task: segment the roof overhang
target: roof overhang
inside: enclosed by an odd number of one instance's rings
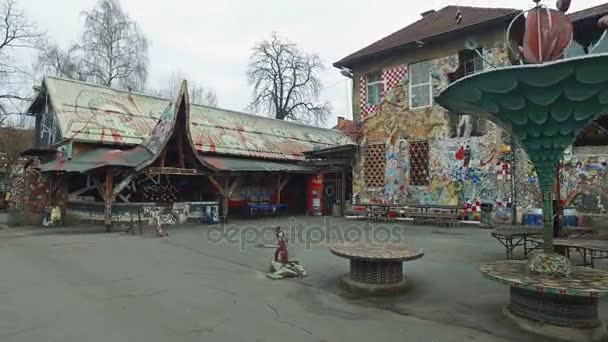
[[[473,31],[479,31],[502,22],[509,22],[522,12],[517,11],[504,16],[494,18],[464,27],[460,29],[440,33],[420,39],[422,42],[428,43],[441,41],[455,37],[464,35]],[[336,68],[340,69],[347,68],[352,69],[355,65],[367,62],[377,58],[381,58],[396,52],[405,52],[421,48],[417,42],[413,41],[408,43],[386,49],[376,52],[352,58],[346,57],[332,64]]]
[[[349,145],[344,145],[322,149],[315,150],[304,152],[305,155],[309,158],[339,158],[343,159],[352,157],[356,151],[358,145],[352,144],[347,144]]]
[[[314,173],[318,171],[316,167],[312,166],[292,163],[287,163],[264,160],[227,157],[206,155],[199,157],[203,162],[219,172],[275,172],[298,173]]]
[[[82,173],[94,170],[103,167],[112,166],[133,168],[152,158],[152,153],[143,147],[137,147],[128,151],[106,148],[99,148],[80,154],[69,159],[54,160],[40,165],[41,172],[75,172]]]

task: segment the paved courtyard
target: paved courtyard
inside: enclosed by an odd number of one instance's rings
[[[220,235],[221,226],[198,225],[169,227],[169,238],[154,238],[149,228],[143,236],[104,232],[98,227],[74,227],[49,230],[25,228],[0,228],[0,341],[9,341],[364,341],[546,341],[521,332],[502,316],[501,309],[508,301],[508,288],[483,278],[477,269],[482,262],[504,259],[504,250],[485,230],[474,227],[449,228],[421,227],[403,224],[373,224],[368,228],[364,222],[338,218],[303,217],[293,218],[284,217],[233,222]],[[393,239],[425,250],[423,259],[405,263],[404,271],[413,286],[400,297],[369,299],[356,297],[343,292],[337,279],[348,271],[348,261],[331,255],[327,247],[327,232],[334,238],[367,238],[366,234],[381,240]],[[306,278],[273,281],[264,277],[274,250],[260,237],[277,225],[285,227],[293,244],[290,250],[305,266],[310,275]],[[605,319],[608,313],[607,304],[601,303],[600,316]]]

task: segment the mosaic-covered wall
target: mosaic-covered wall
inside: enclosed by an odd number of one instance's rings
[[[498,208],[497,213],[500,218],[509,219],[512,195],[510,160],[512,156],[508,139],[501,129],[488,121],[486,133],[480,136],[471,136],[473,121],[469,116],[457,117],[456,125],[462,133],[456,138],[452,137],[449,127],[449,114],[438,105],[414,110],[409,109],[407,66],[396,66],[382,71],[382,75],[401,75],[398,81],[385,82],[382,101],[373,108],[366,108],[363,100],[360,105],[362,120],[360,145],[364,146],[370,144],[386,144],[384,187],[367,187],[365,176],[365,153],[361,152],[354,167],[353,192],[361,202],[417,204],[437,204],[473,206],[482,202],[494,203]],[[605,213],[608,206],[608,178],[605,158],[597,157],[599,149],[594,156],[564,165],[562,193],[567,205],[571,205],[583,212]],[[523,211],[538,207],[541,199],[536,178],[524,152],[519,152],[516,156],[519,167],[515,178],[518,205]],[[421,140],[428,141],[428,185],[412,185],[411,142]],[[458,55],[452,55],[432,61],[431,70],[433,92],[436,96],[449,82],[448,75],[458,69]],[[507,50],[503,45],[484,50],[484,69],[490,69],[490,65],[503,66],[509,63]],[[365,87],[361,85],[361,99],[365,99]]]

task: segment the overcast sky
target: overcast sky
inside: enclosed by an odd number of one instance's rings
[[[322,77],[325,88],[323,98],[331,101],[334,111],[327,125],[335,125],[336,116],[350,117],[350,85],[331,64],[343,57],[419,19],[421,13],[429,9],[439,9],[447,5],[465,5],[493,7],[529,8],[533,4],[532,0],[497,1],[493,0],[426,0],[422,1],[402,0],[225,0],[173,0],[169,1],[137,0],[121,0],[122,6],[139,25],[149,40],[150,74],[148,86],[159,87],[163,79],[174,70],[179,69],[188,74],[190,79],[212,87],[216,90],[220,107],[237,110],[244,110],[252,96],[245,75],[250,49],[255,42],[268,38],[274,30],[294,41],[303,51],[318,53],[328,66]],[[80,11],[92,9],[98,0],[16,0],[29,17],[43,30],[59,44],[66,47],[78,39],[82,31],[83,19]],[[604,0],[574,0],[570,12],[601,4]]]

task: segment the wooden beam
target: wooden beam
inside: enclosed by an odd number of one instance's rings
[[[98,188],[99,184],[97,181],[97,184],[92,180],[90,175],[87,175],[86,186],[78,190],[69,193],[69,196],[77,196],[81,195],[81,194],[93,189]],[[101,196],[105,198],[104,194]]]
[[[160,166],[161,168],[165,166],[165,163],[167,151],[168,146],[165,146],[162,152],[161,153]]]
[[[242,176],[237,176],[233,183],[230,186],[228,192],[228,193],[229,198],[233,193],[236,188],[240,183],[242,179]]]
[[[99,194],[105,202],[106,198],[105,190],[101,183],[101,181],[96,176],[92,176],[92,180]]]
[[[280,204],[281,200],[281,194],[282,190],[289,181],[291,177],[290,175],[287,175],[283,180],[280,173],[278,177],[277,186],[275,200],[275,204]]]
[[[216,187],[216,191],[217,189],[223,196],[224,194],[224,190],[223,188],[218,181],[219,180],[216,180],[214,176],[210,175],[207,176],[207,177],[212,184]]]
[[[132,194],[125,195],[119,194],[118,193],[118,197],[120,197],[124,202],[128,203],[130,198]]]
[[[112,196],[110,195],[113,191],[113,175],[111,167],[107,167],[105,177],[105,213],[104,222],[106,227],[106,231],[111,231],[111,216]]]

